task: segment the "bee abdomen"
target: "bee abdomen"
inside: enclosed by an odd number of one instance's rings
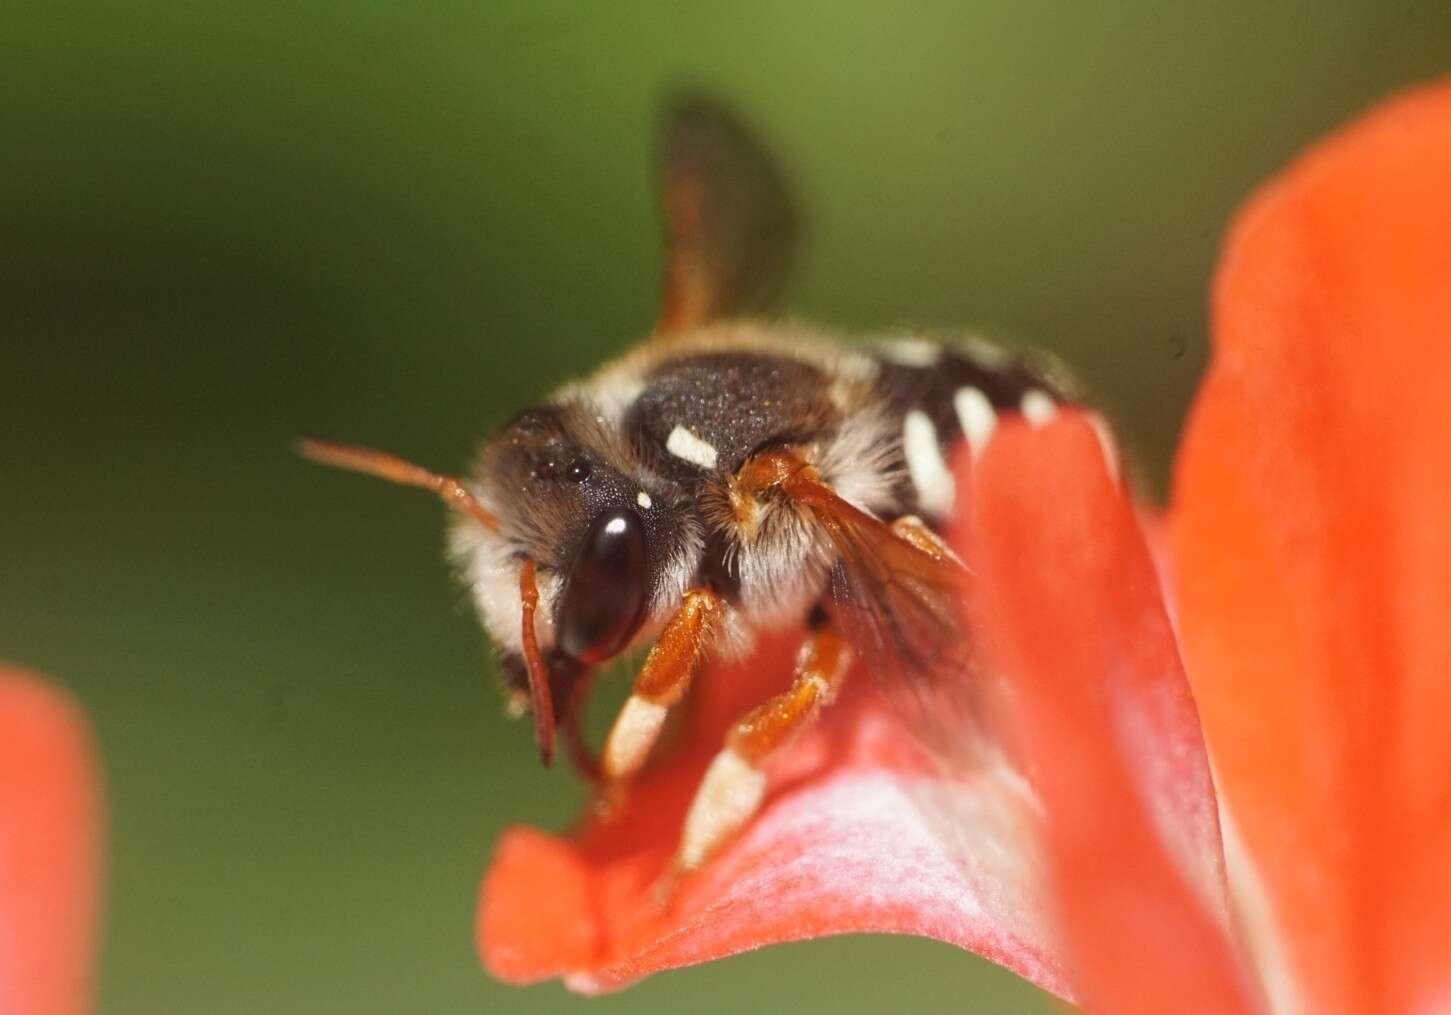
[[[880,344],[870,352],[878,367],[875,386],[894,417],[900,420],[900,440],[906,475],[898,491],[906,513],[921,515],[932,521],[943,519],[952,509],[957,486],[949,465],[960,441],[978,450],[988,441],[1000,415],[1011,412],[1039,418],[1051,414],[1056,404],[1067,399],[1066,387],[1049,364],[1032,362],[1011,351],[976,340],[905,338]]]

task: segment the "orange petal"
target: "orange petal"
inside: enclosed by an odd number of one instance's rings
[[[507,833],[484,880],[477,923],[481,957],[492,974],[517,983],[561,975],[579,991],[612,989],[659,970],[713,959],[776,942],[864,930],[932,936],[977,952],[1064,996],[1068,993],[1053,893],[1045,882],[1037,804],[1018,773],[996,756],[957,776],[937,768],[861,672],[852,678],[840,702],[770,767],[767,806],[745,831],[662,908],[649,891],[676,846],[683,812],[728,722],[787,681],[795,638],[787,633],[741,664],[712,667],[699,679],[676,750],[646,772],[615,821],[588,820],[570,840],[520,828]],[[1003,578],[992,623],[1021,644],[1051,643],[1073,666],[1028,659],[1044,680],[1072,679],[1072,690],[1111,707],[1122,728],[1104,730],[1100,712],[1066,709],[1055,692],[1039,697],[1027,724],[1043,772],[1070,758],[1069,783],[1053,782],[1050,808],[1065,815],[1055,838],[1058,896],[1069,915],[1084,983],[1103,999],[1115,985],[1133,999],[1239,1003],[1237,973],[1221,936],[1226,907],[1215,803],[1197,720],[1178,662],[1156,580],[1127,502],[1106,480],[1094,431],[1082,423],[1031,435],[1005,422],[988,453],[981,531],[968,551],[992,562],[978,571]],[[1153,963],[1165,993],[1149,994],[1125,964]],[[966,484],[960,503],[977,503]]]
[[[1451,124],[1451,82],[1399,97],[1316,147],[1250,202],[1231,231],[1214,292],[1214,359],[1191,420],[1176,472],[1173,531],[1183,646],[1222,793],[1268,904],[1267,914],[1310,1011],[1404,1010],[1451,999],[1451,635]]]
[[[482,962],[493,975],[518,984],[561,975],[573,989],[589,992],[615,989],[657,971],[711,960],[774,943],[857,931],[926,935],[974,951],[1061,995],[1067,990],[1048,927],[1030,827],[1024,818],[1017,778],[995,769],[970,780],[945,779],[876,693],[867,674],[856,675],[837,704],[771,768],[767,806],[738,839],[684,884],[669,906],[661,906],[650,891],[677,845],[683,813],[726,724],[789,677],[794,648],[790,637],[774,639],[750,660],[702,673],[679,750],[641,777],[621,814],[609,823],[589,819],[572,840],[518,827],[505,834],[482,885],[477,930]]]
[[[1072,986],[1090,1010],[1130,1013],[1255,1011],[1260,1005],[1229,939],[1214,798],[1195,711],[1152,562],[1130,502],[1105,465],[1097,434],[1088,420],[1071,413],[1036,431],[1020,421],[1001,426],[971,477],[970,547],[975,571],[974,604],[1005,686],[1000,710],[1042,801],[1048,854]]]
[[[89,1010],[92,956],[97,904],[98,793],[92,747],[86,723],[68,697],[17,670],[0,666],[0,1011],[28,1015],[74,1015]]]

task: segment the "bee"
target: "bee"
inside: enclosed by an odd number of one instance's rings
[[[1049,417],[1069,389],[1054,366],[978,341],[909,333],[878,343],[843,343],[822,327],[770,318],[798,238],[798,217],[779,168],[749,130],[715,101],[694,96],[677,102],[662,120],[659,167],[665,250],[661,307],[650,336],[622,357],[514,417],[486,442],[466,478],[444,476],[372,449],[305,440],[302,453],[320,462],[431,490],[455,510],[449,547],[515,691],[532,714],[538,750],[548,764],[562,729],[578,767],[610,797],[641,770],[669,715],[707,659],[741,657],[763,631],[798,628],[804,639],[789,686],[736,722],[704,775],[686,817],[674,867],[690,872],[749,821],[763,800],[765,761],[834,700],[855,661],[876,675],[916,728],[960,739],[972,721],[972,656],[957,608],[964,569],[937,531],[952,511],[956,485],[948,464],[959,445],[982,448],[1002,413]],[[584,744],[578,727],[590,676],[600,665],[644,643],[652,645],[596,759]]]

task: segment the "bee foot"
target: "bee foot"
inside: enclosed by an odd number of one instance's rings
[[[611,823],[620,817],[625,808],[629,792],[628,782],[620,780],[595,783],[588,803],[590,812],[595,819],[603,823]]]
[[[681,865],[678,858],[672,860],[648,888],[647,894],[651,902],[660,910],[667,911],[672,908],[677,900],[684,880],[688,872]]]

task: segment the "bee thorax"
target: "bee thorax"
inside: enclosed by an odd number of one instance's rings
[[[646,541],[645,561],[630,578],[640,589],[601,588],[601,595],[646,602],[634,640],[655,634],[691,587],[709,587],[727,604],[730,620],[721,625],[722,648],[744,650],[754,631],[797,624],[825,594],[837,548],[825,527],[746,468],[761,452],[787,448],[842,499],[887,521],[912,513],[935,527],[952,511],[955,485],[950,465],[956,444],[988,441],[998,413],[1031,410],[1038,418],[1060,391],[1041,371],[1002,351],[923,339],[850,347],[798,326],[733,322],[642,346],[590,378],[563,388],[546,406],[522,414],[485,446],[472,487],[500,521],[497,534],[459,524],[452,547],[486,624],[502,648],[516,651],[520,637],[514,574],[523,559],[535,562],[540,576],[539,643],[550,651],[560,610],[573,575],[581,572],[585,538],[604,519],[639,527]],[[599,567],[588,572],[601,584]]]

